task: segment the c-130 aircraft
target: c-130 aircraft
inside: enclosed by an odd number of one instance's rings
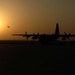
[[[38,34],[40,33],[34,34],[35,33],[31,34],[27,34],[27,32],[24,33],[26,34],[12,34],[12,36],[19,36],[26,37],[28,41],[29,36],[30,38],[31,36],[33,40],[37,40],[38,38],[38,41],[43,42],[47,42],[54,41],[61,37],[62,37],[62,40],[67,40],[65,39],[71,40],[68,38],[73,37],[75,37],[75,35],[71,35],[69,32],[68,36],[65,31],[64,34],[59,34],[59,26],[57,22],[56,24],[55,33],[53,34]]]

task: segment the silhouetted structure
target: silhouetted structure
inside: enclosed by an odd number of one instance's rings
[[[32,37],[33,40],[37,40],[37,38],[39,42],[44,43],[49,43],[53,41],[54,42],[55,42],[59,39],[58,38],[62,37],[62,40],[67,40],[65,39],[71,40],[68,38],[73,37],[75,37],[75,35],[68,34],[68,36],[65,31],[64,34],[59,34],[60,32],[59,31],[59,27],[58,23],[56,23],[56,27],[55,32],[54,34],[38,34],[40,33],[36,34],[32,33],[34,34],[27,34],[27,32],[24,33],[26,34],[11,34],[14,36],[22,36],[27,38],[27,41],[29,37]]]

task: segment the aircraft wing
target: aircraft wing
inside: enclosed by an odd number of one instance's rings
[[[27,35],[32,36],[33,36],[33,34],[12,34],[12,36],[29,36]]]
[[[59,35],[59,37],[62,37],[62,40],[66,40],[66,37],[69,41],[70,39],[68,38],[72,37],[75,37],[75,35],[73,35],[67,34],[69,35],[66,34],[64,35]]]
[[[26,37],[28,41],[29,36],[30,37],[32,37],[32,39],[38,39],[40,37],[49,38],[47,39],[52,38],[50,39],[55,38],[53,39],[57,38],[62,37],[62,40],[67,40],[65,39],[71,40],[68,38],[72,37],[75,37],[75,35],[68,34],[68,36],[66,33],[62,35],[49,34],[41,34],[37,33],[39,34],[33,34],[35,33],[31,34],[30,34],[24,33],[26,34],[11,34],[14,36],[19,36]]]
[[[59,37],[75,37],[75,35],[59,35]]]
[[[38,34],[12,34],[12,36],[36,36]],[[62,35],[57,35],[60,37],[68,37],[66,36],[71,37],[75,37],[75,35],[69,35],[65,34],[67,35],[64,34]],[[44,34],[40,34],[37,36],[43,36]],[[52,35],[49,34],[46,36],[54,36],[51,34]],[[47,34],[45,34],[45,35],[46,35]]]
[[[33,36],[33,34],[29,34],[25,33],[27,34],[12,34],[12,36],[20,36],[28,38],[27,39],[27,41],[29,37]]]
[[[35,33],[31,34],[27,34],[27,32],[24,33],[26,34],[12,34],[12,36],[19,36],[26,37],[28,41],[29,36],[30,37],[33,39],[37,39],[42,36],[47,35],[45,34],[38,34],[40,33],[34,34]]]

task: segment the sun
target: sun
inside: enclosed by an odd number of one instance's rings
[[[0,24],[1,26],[2,22],[0,19]]]
[[[0,17],[0,32],[4,30],[4,24],[2,19]]]
[[[0,20],[0,27],[2,27],[3,23],[1,19]]]

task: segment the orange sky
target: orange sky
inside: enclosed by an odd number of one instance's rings
[[[16,33],[24,33],[26,31],[29,33],[49,33],[51,34],[55,32],[54,29],[55,31],[55,26],[58,21],[59,25],[60,31],[61,34],[65,32],[75,34],[75,1],[73,0],[0,0],[0,19],[1,23],[0,28],[0,39],[4,40],[13,39],[25,39],[20,37],[15,37],[11,36],[11,34]],[[10,28],[7,28],[7,26],[10,26]]]

